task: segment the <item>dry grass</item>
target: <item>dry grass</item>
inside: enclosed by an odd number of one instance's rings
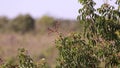
[[[27,49],[30,55],[32,55],[32,57],[38,56],[37,57],[36,59],[38,59],[41,57],[38,57],[44,54],[46,56],[48,63],[55,63],[55,58],[57,55],[56,56],[57,52],[57,50],[56,52],[54,41],[57,36],[55,35],[48,35],[47,33],[43,35],[37,34],[33,34],[29,33],[31,34],[26,34],[24,35],[12,33],[8,34],[9,33],[3,33],[5,34],[0,34],[0,58],[1,56],[4,60],[5,59],[12,57],[15,57],[17,55],[18,49],[19,48],[23,48]],[[50,52],[47,52],[48,51]]]
[[[5,33],[0,33],[0,58],[6,59],[9,58],[17,56],[18,48],[26,48],[24,49],[28,50],[29,54],[33,57],[35,61],[39,61],[41,59],[39,58],[45,57],[49,64],[52,65],[56,63],[57,51],[55,47],[55,42],[54,44],[56,37],[57,39],[57,34],[52,33],[52,34],[48,34],[51,33],[46,29],[49,28],[44,26],[35,30],[35,33],[29,33],[22,35],[23,34],[13,33],[8,31],[8,34],[7,32]],[[64,23],[66,22],[62,23],[58,29],[58,31],[64,33],[64,35],[67,35],[72,32],[78,31],[78,32],[82,30],[80,29],[75,25],[78,23],[71,23],[70,25],[70,22]],[[51,26],[50,28],[53,29],[55,28]],[[65,27],[68,26],[70,27]],[[78,29],[80,30],[77,30]]]

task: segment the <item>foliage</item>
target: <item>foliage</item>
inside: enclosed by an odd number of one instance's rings
[[[13,59],[8,60],[3,64],[2,64],[0,68],[18,68],[18,66],[16,62],[15,63],[15,59],[11,58]]]
[[[50,67],[46,61],[45,58],[43,58],[39,61],[41,62],[36,62],[36,64],[30,56],[29,54],[28,56],[27,50],[23,49],[25,48],[22,48],[18,49],[19,54],[18,52],[18,60],[12,59],[5,61],[7,62],[1,63],[0,68],[50,68]],[[17,61],[19,62],[16,62]]]
[[[72,35],[65,37],[60,36],[59,40],[57,42],[56,40],[58,51],[59,49],[59,56],[58,60],[57,58],[58,62],[57,68],[79,68],[77,67],[84,68],[90,67],[92,68],[97,67],[97,66],[99,62],[99,60],[97,60],[96,56],[92,55],[95,53],[93,53],[94,49],[90,46],[87,44],[86,43],[84,40],[83,41],[80,35],[82,34],[73,33]]]
[[[43,58],[39,61],[41,62],[35,63],[34,64],[32,57],[31,59],[30,55],[26,54],[27,51],[23,48],[18,50],[20,51],[19,55],[19,68],[50,68],[45,59],[46,58]]]
[[[0,28],[5,28],[5,27],[8,23],[9,21],[7,17],[0,17]]]
[[[48,28],[49,27],[53,25],[55,20],[53,17],[46,15],[45,15],[40,18],[36,20],[36,31],[42,33],[40,34],[44,34]]]
[[[22,32],[23,33],[34,29],[35,27],[35,23],[33,18],[29,15],[24,15],[26,16],[20,15],[14,19],[10,22],[10,25],[11,29],[17,32]]]
[[[48,26],[54,23],[54,18],[50,16],[45,15],[41,17],[38,22],[41,24],[47,25]]]
[[[78,19],[80,23],[84,24],[84,33],[73,33],[68,36],[64,36],[60,34],[58,40],[56,40],[56,46],[59,51],[59,55],[57,59],[57,63],[56,68],[120,68],[120,0],[116,0],[116,5],[118,5],[117,9],[113,8],[115,7],[107,3],[105,3],[99,8],[97,9],[93,7],[97,4],[92,0],[79,0],[79,2],[83,5],[81,9],[79,9],[79,15],[77,19]],[[19,60],[19,64],[14,64],[13,61],[10,61],[1,65],[2,68],[50,68],[44,58],[40,60],[40,62],[39,63],[35,63],[25,49],[19,49],[19,56],[18,54]],[[33,19],[31,20],[30,16],[19,16],[19,17],[15,19],[11,22],[13,30],[14,28],[16,32],[17,31],[21,31],[23,32],[29,30],[34,29],[33,23],[34,21]],[[45,16],[46,17],[43,17],[41,22],[44,22],[53,23],[53,19],[49,18]],[[30,18],[30,22],[28,19]],[[31,22],[32,20],[32,24],[31,26]],[[45,20],[48,19],[48,21]],[[28,22],[28,20],[29,21],[29,25]],[[21,25],[18,25],[19,24]],[[28,28],[29,27],[31,28]]]
[[[38,62],[37,68],[50,68],[50,67],[47,63],[45,59],[46,58],[42,58],[39,63]]]
[[[120,1],[118,0],[117,0],[116,5],[117,3],[118,7],[116,10],[114,7],[107,3],[104,3],[100,8],[96,9],[93,7],[97,4],[92,0],[79,0],[79,1],[83,6],[80,10],[79,8],[79,13],[78,20],[82,23],[84,24],[84,33],[82,34],[78,34],[76,33],[65,37],[60,35],[60,37],[56,42],[57,47],[59,51],[59,56],[57,62],[58,60],[57,66],[55,67],[60,68],[100,68],[115,68],[115,67],[119,68],[120,66],[120,46],[120,39],[119,35],[120,27],[120,8],[119,10],[120,5]]]
[[[0,32],[4,32],[8,29],[7,28],[9,22],[9,19],[6,17],[0,17]]]
[[[12,19],[2,16],[0,18],[0,33],[9,33],[13,32],[18,33],[23,33],[32,32],[36,33],[34,32],[39,33],[46,33],[47,30],[48,32],[48,28],[49,28],[55,27],[56,23],[57,25],[58,23],[57,28],[61,28],[59,29],[63,32],[69,31],[67,30],[73,31],[77,31],[81,29],[80,25],[77,25],[79,24],[75,21],[77,20],[63,19],[57,19],[47,15],[42,16],[40,19],[33,19],[30,15],[26,14],[28,15],[19,15],[16,17]],[[70,27],[65,27],[68,26]]]
[[[36,68],[36,66],[33,62],[32,58],[28,55],[26,53],[25,49],[19,49],[20,52],[18,56],[19,56],[19,68]]]

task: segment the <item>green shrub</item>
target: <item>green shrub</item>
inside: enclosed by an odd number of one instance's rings
[[[36,68],[36,66],[33,61],[33,60],[30,56],[26,54],[26,50],[24,49],[19,49],[19,56],[18,54],[19,58],[19,68]]]
[[[46,61],[45,58],[42,58],[38,64],[37,63],[37,68],[50,68],[50,67]]]
[[[8,60],[3,64],[2,64],[0,68],[18,68],[18,66],[15,59],[13,58],[11,58]]]
[[[82,34],[78,34],[76,33],[69,36],[65,37],[60,36],[59,40],[57,41],[56,42],[57,47],[59,51],[59,58],[57,59],[58,63],[57,68],[88,68],[86,67],[94,68],[94,67],[96,68],[98,66],[99,62],[99,60],[95,57],[93,52],[94,50],[90,45],[86,44],[87,43],[83,40],[82,39],[80,35]]]
[[[117,0],[116,4],[118,5],[117,9],[116,9],[112,6],[110,4],[104,3],[100,8],[96,9],[94,7],[96,3],[92,0],[79,0],[79,1],[83,6],[83,8],[79,9],[80,16],[79,14],[78,19],[79,20],[81,24],[82,22],[84,25],[84,32],[81,34],[74,33],[69,36],[65,36],[65,37],[60,35],[60,37],[56,42],[57,48],[59,51],[59,56],[57,60],[57,64],[56,68],[120,68],[120,39],[119,35],[120,25],[120,0]]]
[[[0,66],[0,68],[50,68],[50,67],[46,61],[45,58],[43,58],[38,62],[34,62],[32,58],[31,58],[29,54],[28,56],[27,50],[23,49],[25,48],[22,48],[18,49],[18,60],[17,60],[13,58],[11,58],[11,59],[6,61],[6,63],[4,60]]]
[[[35,63],[31,57],[29,56],[31,55],[28,55],[26,50],[23,48],[21,49],[19,49],[19,56],[18,54],[19,58],[19,65],[18,63],[19,67],[20,68],[50,68],[45,59],[43,58],[39,61],[41,62],[37,62]]]

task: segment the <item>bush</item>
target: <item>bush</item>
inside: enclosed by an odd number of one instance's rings
[[[23,48],[21,49],[19,49],[19,56],[18,54],[19,58],[19,68],[50,68],[45,59],[43,57],[40,61],[40,62],[35,63],[31,57],[29,56],[31,55],[28,55],[26,50]]]
[[[36,68],[36,65],[34,63],[32,58],[28,55],[27,54],[25,50],[26,49],[19,49],[19,56],[18,54],[19,58],[19,68]]]
[[[16,62],[15,63],[16,60],[12,58],[8,60],[3,64],[2,64],[0,68],[18,68],[18,66]]]
[[[13,58],[9,60],[8,60],[5,62],[3,61],[0,66],[0,68],[50,68],[50,67],[44,58],[41,59],[40,62],[34,62],[30,55],[28,55],[27,50],[23,49],[25,48],[22,48],[18,49],[18,60],[16,60]]]
[[[69,36],[65,36],[65,37],[60,35],[60,37],[56,42],[57,47],[59,51],[59,56],[57,60],[58,62],[56,67],[59,68],[120,68],[120,38],[119,34],[120,26],[120,0],[117,0],[116,3],[118,6],[118,8],[116,9],[112,6],[110,4],[104,3],[100,8],[96,9],[94,7],[96,3],[92,0],[79,0],[79,1],[83,6],[83,8],[79,9],[80,16],[79,14],[78,19],[79,20],[81,24],[82,22],[84,25],[84,32],[81,34],[79,34],[75,33]]]
[[[65,37],[60,36],[59,40],[56,41],[56,44],[59,51],[59,58],[57,59],[58,63],[57,68],[86,68],[88,67],[93,68],[97,68],[98,64],[99,64],[99,60],[94,55],[93,50],[94,52],[94,47],[93,49],[90,45],[86,44],[87,43],[83,40],[82,39],[79,33],[77,34],[76,32],[75,34],[73,33],[72,35]]]

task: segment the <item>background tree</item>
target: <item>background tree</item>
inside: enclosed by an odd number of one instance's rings
[[[9,21],[10,20],[6,17],[0,17],[0,29],[1,31],[5,31],[7,28]]]
[[[52,26],[55,20],[53,17],[46,15],[45,15],[40,18],[36,20],[36,28],[37,32],[39,32],[43,33],[47,31],[48,27]]]
[[[33,18],[29,15],[24,15],[26,16],[20,15],[18,16],[14,19],[11,21],[10,25],[11,29],[17,32],[22,32],[23,33],[34,29],[35,27],[35,22]]]

